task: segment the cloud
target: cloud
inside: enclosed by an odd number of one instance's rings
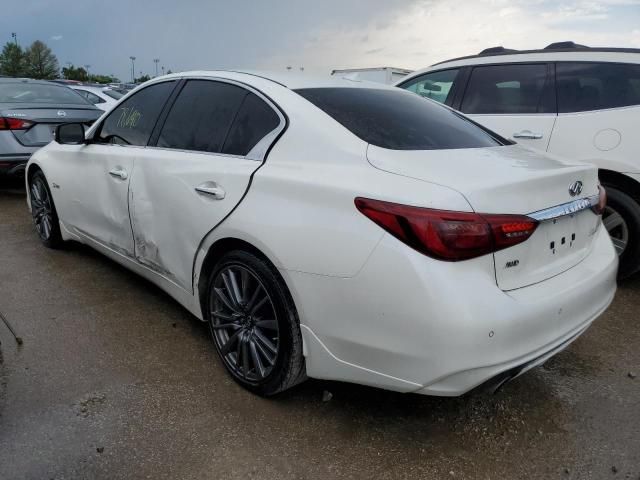
[[[304,64],[308,69],[347,68],[367,67],[373,64],[397,67],[419,68],[450,58],[477,53],[485,48],[499,45],[519,49],[541,48],[553,42],[571,40],[577,43],[594,46],[640,47],[640,36],[637,26],[640,21],[640,0],[609,0],[568,2],[561,4],[548,0],[479,0],[455,4],[443,0],[417,2],[402,9],[391,18],[371,18],[367,24],[359,28],[338,31],[326,25],[314,29],[312,34],[317,40],[313,46],[306,44],[299,50],[296,58],[288,57],[293,64]],[[275,57],[264,63],[278,63],[279,59]],[[363,35],[367,35],[367,42],[362,42]],[[620,13],[624,8],[627,16]],[[376,28],[383,23],[385,28]]]
[[[63,39],[63,35],[53,35],[55,36],[51,36],[51,40],[56,41],[62,40]]]

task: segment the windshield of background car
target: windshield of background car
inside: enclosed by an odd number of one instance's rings
[[[106,89],[102,92],[106,95],[112,98],[117,100],[123,97],[124,95],[121,93],[112,89]]]
[[[295,91],[329,115],[357,136],[368,143],[384,148],[398,150],[426,150],[476,148],[491,147],[504,145],[499,136],[495,136],[486,130],[457,113],[437,103],[402,90],[339,87],[337,88],[315,88],[299,89]]]
[[[0,103],[27,103],[50,104],[69,104],[90,105],[90,103],[79,94],[68,87],[24,82],[14,83],[0,83]]]

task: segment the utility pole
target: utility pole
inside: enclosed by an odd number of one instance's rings
[[[160,60],[160,59],[157,58],[153,59],[153,60],[155,64],[155,75],[157,78],[158,74],[158,64]]]
[[[12,31],[11,35],[14,40],[16,46],[18,46],[17,35],[17,33],[13,32]]]
[[[135,83],[135,62],[136,58],[135,56],[131,56],[129,57],[132,63],[131,69],[131,73],[132,83]]]

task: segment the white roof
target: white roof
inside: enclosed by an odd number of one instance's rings
[[[210,77],[215,77],[240,80],[243,76],[250,85],[251,79],[260,78],[274,82],[292,90],[306,88],[321,88],[340,87],[344,88],[355,87],[364,87],[380,89],[386,89],[390,87],[378,83],[355,79],[350,79],[327,75],[317,75],[309,73],[291,72],[254,71],[250,70],[239,71],[235,70],[213,70],[209,71],[191,71],[175,73],[157,78]]]

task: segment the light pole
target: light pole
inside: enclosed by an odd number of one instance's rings
[[[158,64],[160,60],[157,58],[153,59],[153,60],[155,64],[155,75],[157,78],[158,74]]]
[[[87,74],[87,80],[90,81],[90,75],[89,70],[91,66],[92,65],[87,64],[83,66],[85,67]]]
[[[163,76],[165,73],[165,67],[163,66],[161,66],[162,74]]]
[[[18,46],[17,35],[15,32],[12,32],[11,35],[14,40],[16,46]]]
[[[135,56],[131,56],[129,57],[132,63],[131,69],[131,73],[132,83],[135,83],[135,62],[136,58]]]

